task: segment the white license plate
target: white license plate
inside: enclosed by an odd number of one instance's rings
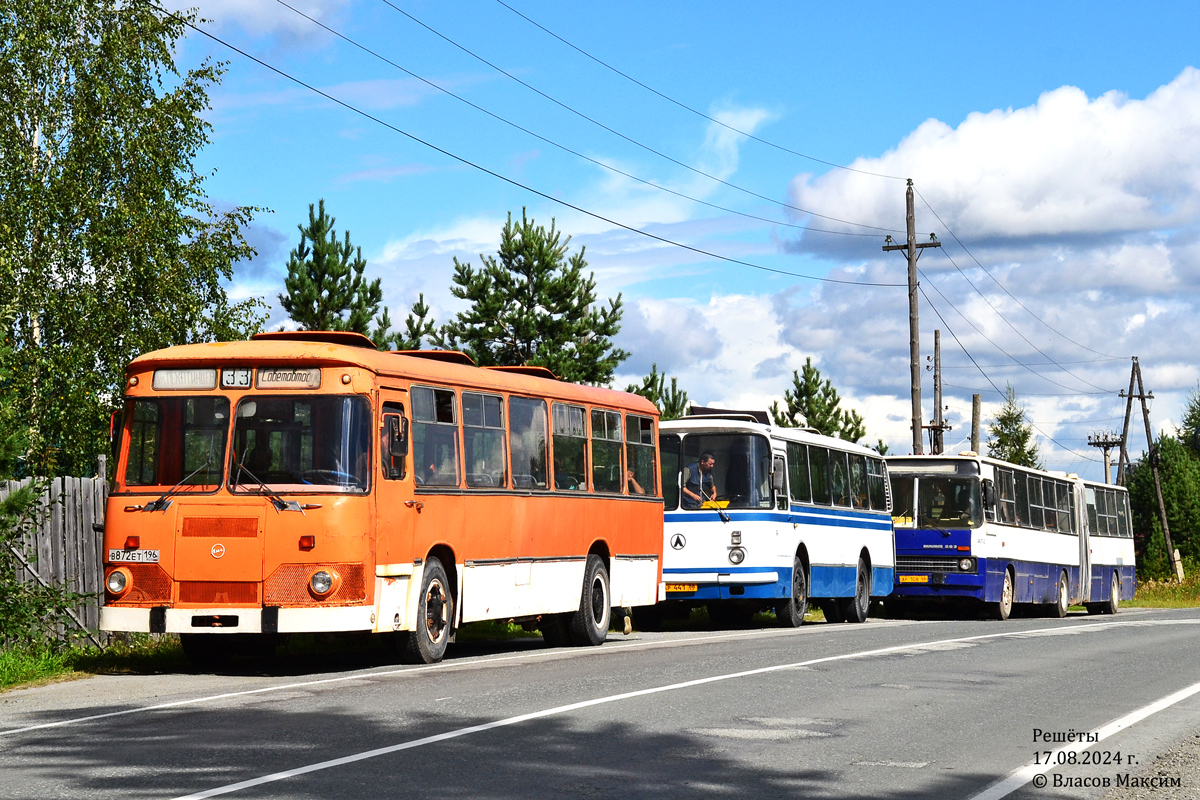
[[[125,550],[109,549],[108,560],[111,563],[159,563],[159,550]]]

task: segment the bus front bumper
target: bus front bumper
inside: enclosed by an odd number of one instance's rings
[[[105,606],[100,609],[100,631],[156,633],[204,633],[221,634],[244,633],[289,633],[355,631],[369,631],[375,628],[375,606],[320,608],[235,607],[201,608],[172,608],[166,607],[144,608]]]

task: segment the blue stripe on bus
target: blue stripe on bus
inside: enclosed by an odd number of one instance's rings
[[[731,521],[772,521],[782,523],[798,523],[829,526],[887,530],[891,530],[891,517],[859,512],[831,510],[827,512],[817,512],[803,507],[803,511],[779,512],[728,510],[724,512]],[[722,521],[720,515],[714,510],[700,510],[696,511],[670,512],[664,515],[665,522],[672,523]]]
[[[741,574],[773,571],[779,574],[779,581],[769,584],[732,584],[698,583],[696,593],[668,593],[668,599],[695,599],[700,600],[786,598],[791,596],[792,568],[752,567],[740,568],[724,567],[718,570],[695,568],[663,568],[664,579],[674,574],[714,573],[731,576]],[[857,566],[815,565],[810,568],[809,596],[813,598],[853,597],[856,590]],[[872,567],[871,596],[881,597],[891,593],[894,579],[894,570],[890,567]],[[741,593],[730,592],[731,586],[741,588]]]

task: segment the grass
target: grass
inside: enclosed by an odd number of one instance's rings
[[[1121,602],[1122,607],[1129,606],[1159,608],[1187,608],[1200,606],[1200,577],[1195,573],[1191,573],[1181,585],[1170,579],[1158,580],[1139,580],[1134,597],[1131,601]]]
[[[114,641],[105,649],[76,645],[63,647],[46,645],[0,650],[0,692],[19,687],[26,687],[96,674],[136,673],[141,674],[176,671],[185,668],[187,663],[176,636],[159,637],[143,634]]]

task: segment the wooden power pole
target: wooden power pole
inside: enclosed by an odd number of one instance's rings
[[[911,179],[907,179],[906,208],[907,243],[903,245],[894,244],[891,235],[887,237],[883,251],[905,250],[908,262],[910,349],[910,375],[911,383],[913,454],[923,454],[922,442],[923,420],[921,400],[921,387],[919,337],[917,263],[921,250],[927,247],[940,247],[941,243],[931,234],[931,241],[918,244],[916,240],[914,201],[914,192]]]
[[[943,415],[941,359],[940,340],[940,330],[934,330],[934,349],[933,362],[934,384],[934,415],[930,426],[931,436],[931,452],[936,455],[944,454],[944,431],[952,428],[945,423]]]

